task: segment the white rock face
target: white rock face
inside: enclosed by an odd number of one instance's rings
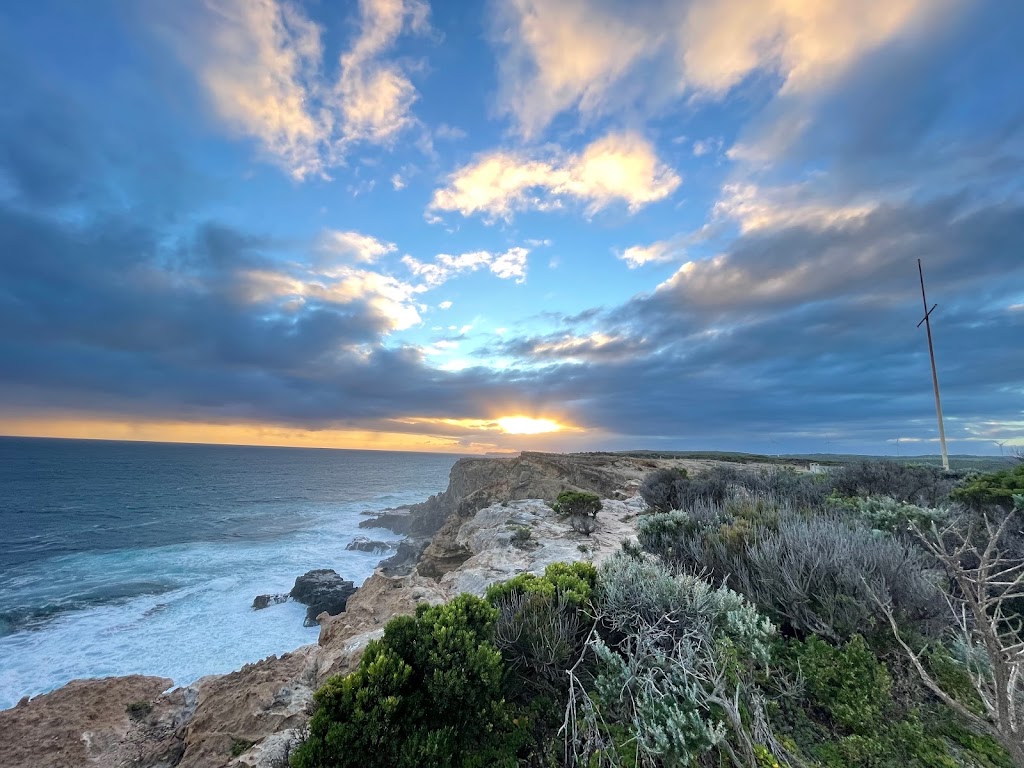
[[[635,539],[637,516],[646,510],[646,505],[638,495],[625,500],[603,500],[603,506],[597,517],[597,529],[589,536],[575,532],[567,519],[560,519],[543,500],[529,499],[493,505],[480,510],[462,525],[456,537],[458,543],[470,549],[475,554],[458,568],[442,577],[441,584],[452,596],[464,592],[482,595],[490,584],[505,580],[523,572],[541,574],[550,563],[586,560],[598,564],[620,549],[622,541]],[[531,536],[521,547],[512,543],[514,531],[518,527],[529,528]]]

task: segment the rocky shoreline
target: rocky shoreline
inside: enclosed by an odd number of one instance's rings
[[[228,674],[207,676],[186,687],[171,689],[172,681],[162,678],[133,676],[76,681],[0,712],[0,753],[9,768],[101,766],[144,768],[269,768],[286,764],[287,749],[301,736],[315,690],[331,675],[352,671],[368,641],[382,634],[384,624],[394,616],[412,613],[420,602],[440,603],[464,591],[482,595],[488,585],[523,572],[541,572],[549,563],[587,559],[597,564],[620,548],[622,541],[634,535],[636,518],[645,508],[637,493],[641,477],[660,466],[682,466],[698,471],[716,462],[701,460],[668,460],[620,454],[549,454],[525,452],[514,458],[463,458],[452,467],[447,489],[422,503],[375,514],[360,524],[360,528],[387,528],[407,537],[358,589],[334,572],[317,574],[299,594],[310,600],[307,618],[320,626],[319,641],[278,657],[272,656]],[[549,507],[562,490],[590,491],[605,499],[597,530],[589,536],[576,532]],[[317,585],[331,593],[328,602],[318,602]],[[384,544],[361,537],[360,546]],[[265,595],[268,604],[285,596]]]

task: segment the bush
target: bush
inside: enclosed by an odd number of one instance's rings
[[[560,699],[564,697],[565,671],[577,658],[582,648],[583,636],[592,624],[590,599],[597,572],[592,565],[584,563],[565,564],[559,563],[548,566],[544,576],[522,574],[502,584],[493,585],[488,589],[487,598],[499,611],[495,629],[495,642],[511,670],[518,675],[520,689],[548,695]]]
[[[680,636],[698,628],[720,638],[728,638],[731,644],[746,656],[764,662],[768,657],[767,640],[775,631],[773,626],[741,595],[725,587],[714,587],[703,580],[687,574],[674,576],[663,564],[649,557],[635,558],[620,552],[604,563],[599,574],[596,597],[608,626],[614,634],[627,636],[637,632],[639,627],[664,627],[670,634]]]
[[[532,536],[532,530],[527,526],[517,526],[513,529],[511,543],[515,546],[522,548],[529,542]]]
[[[885,460],[864,461],[845,465],[830,474],[835,492],[843,496],[887,496],[902,502],[909,502],[930,507],[939,506],[947,499],[956,482],[956,475],[934,466],[906,464]]]
[[[583,516],[595,517],[602,507],[601,497],[593,493],[572,491],[564,491],[559,494],[555,503],[551,508],[562,517]]]
[[[1014,508],[1014,495],[1024,495],[1024,462],[1012,468],[969,478],[963,485],[952,492],[952,497],[976,509],[980,509],[986,506],[999,506],[1008,511]]]
[[[878,661],[860,635],[855,635],[843,647],[832,647],[817,637],[810,637],[803,643],[799,653],[799,667],[804,675],[808,692],[819,706],[824,709],[835,725],[851,734],[870,736],[877,732],[890,704],[892,682],[885,665]]]
[[[649,516],[638,523],[638,541],[645,550],[660,557],[677,571],[705,573],[713,582],[724,583],[743,594],[790,631],[802,636],[816,633],[835,640],[845,640],[876,625],[882,616],[869,591],[888,592],[901,617],[924,628],[943,613],[943,603],[926,570],[925,559],[918,549],[891,536],[827,514],[809,519],[786,508],[763,504],[759,517],[751,514],[752,502],[740,507],[704,506],[690,516],[680,512]],[[746,516],[736,515],[737,508]]]
[[[744,754],[754,757],[754,746],[738,726],[747,704],[747,664],[766,661],[768,643],[773,626],[740,596],[726,588],[716,588],[693,576],[673,576],[663,565],[650,558],[636,558],[623,553],[611,558],[602,568],[595,593],[611,635],[606,640],[594,639],[591,644],[598,663],[593,685],[596,702],[587,697],[577,713],[584,726],[574,728],[573,752],[582,764],[609,753],[621,753],[637,760],[637,765],[692,766],[695,759],[731,738],[745,740]],[[604,726],[591,714],[600,710]]]
[[[539,594],[549,598],[563,598],[570,604],[584,608],[589,606],[593,589],[597,580],[597,571],[594,565],[585,562],[559,563],[549,564],[542,577],[529,573],[524,573],[504,582],[493,584],[486,589],[486,600],[496,606],[500,600],[516,593]]]
[[[930,529],[933,524],[941,524],[949,518],[950,513],[948,509],[922,507],[914,504],[898,501],[889,497],[870,496],[866,498],[860,497],[832,497],[831,502],[833,509],[847,513],[871,529],[893,533],[905,532],[914,527],[924,530]]]
[[[369,642],[357,670],[348,676],[331,678],[315,695],[316,710],[309,724],[309,736],[292,758],[294,768],[413,768],[426,765],[450,768],[516,765],[516,751],[526,738],[514,720],[515,712],[502,697],[503,664],[501,654],[491,641],[498,611],[482,599],[463,594],[445,605],[419,605],[415,617],[397,617],[387,624],[382,639]]]
[[[640,488],[641,496],[649,506],[658,511],[664,511],[684,509],[696,503],[703,502],[722,503],[727,498],[731,486],[741,473],[730,467],[717,465],[692,478],[676,470],[657,470],[646,477]]]
[[[686,470],[682,468],[677,469],[659,469],[647,475],[642,482],[639,491],[646,504],[655,511],[665,512],[678,508],[679,491],[677,489],[677,483],[686,484],[689,475]]]

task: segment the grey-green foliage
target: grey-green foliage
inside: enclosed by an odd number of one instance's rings
[[[724,582],[802,636],[817,633],[838,642],[877,625],[882,617],[870,594],[888,594],[900,617],[926,628],[937,617],[942,616],[944,607],[923,554],[911,544],[843,515],[822,513],[811,518],[783,506],[759,506],[757,514],[747,514],[737,507],[707,505],[687,511],[648,516],[638,525],[638,540],[644,549],[660,557],[678,572],[704,572],[715,582]]]
[[[636,558],[622,552],[605,563],[600,572],[596,597],[609,633],[607,642],[594,638],[591,645],[598,662],[594,688],[601,712],[625,726],[630,742],[623,750],[635,755],[640,766],[690,767],[696,758],[732,738],[745,741],[744,753],[753,749],[741,726],[740,702],[748,700],[747,671],[768,660],[768,644],[775,627],[739,594],[725,587],[715,587],[692,575],[672,575],[664,565],[649,557]]]
[[[872,529],[892,533],[902,532],[914,527],[924,530],[930,529],[932,525],[941,525],[949,519],[950,511],[945,508],[925,507],[884,496],[870,496],[837,499],[832,503],[837,510],[849,513]]]
[[[649,557],[634,558],[626,554],[618,554],[605,562],[599,573],[596,596],[606,623],[614,632],[628,635],[636,632],[638,624],[645,627],[663,629],[672,636],[687,636],[696,628],[715,638],[728,641],[754,660],[766,661],[768,657],[767,640],[774,633],[774,626],[741,595],[727,587],[716,587],[690,574],[673,575],[661,562]]]

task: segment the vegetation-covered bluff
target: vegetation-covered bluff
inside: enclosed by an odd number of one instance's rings
[[[856,463],[818,474],[776,466],[613,455],[550,456],[526,454],[514,460],[470,460],[456,465],[448,491],[401,515],[379,519],[413,536],[403,556],[373,575],[338,617],[321,616],[320,643],[169,694],[156,695],[166,681],[132,678],[76,683],[0,714],[0,749],[5,765],[266,766],[399,766],[659,766],[1024,768],[1024,463],[990,474],[966,476],[888,462]]]

